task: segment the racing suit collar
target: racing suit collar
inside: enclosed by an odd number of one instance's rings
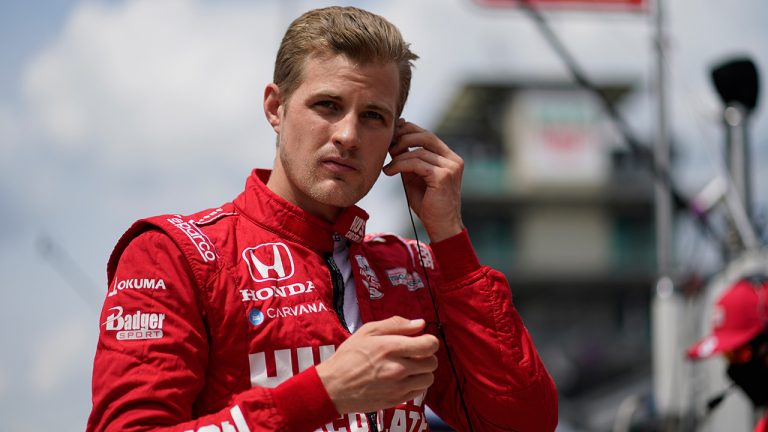
[[[364,239],[366,222],[369,216],[365,211],[355,205],[345,209],[333,225],[305,211],[277,195],[266,186],[272,170],[262,169],[255,169],[247,180],[245,190],[234,201],[234,205],[238,208],[239,212],[253,222],[281,235],[303,244],[321,252],[329,252],[333,250],[333,234],[336,233],[352,242],[359,243]]]

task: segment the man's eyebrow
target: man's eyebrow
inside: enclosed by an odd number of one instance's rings
[[[325,98],[332,99],[336,101],[340,101],[343,99],[338,95],[333,93],[322,91],[317,93],[313,96],[316,98]]]

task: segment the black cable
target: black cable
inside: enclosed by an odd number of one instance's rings
[[[438,335],[445,348],[446,353],[457,387],[461,404],[466,418],[469,432],[474,432],[468,408],[464,398],[462,385],[455,365],[439,315],[438,307],[430,283],[428,273],[425,266],[421,252],[422,245],[418,237],[417,231],[404,178],[401,174],[401,179],[409,215],[417,247],[417,251],[428,291],[433,307],[436,320]]]

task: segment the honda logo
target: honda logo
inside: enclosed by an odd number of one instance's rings
[[[257,282],[261,282],[271,280],[283,280],[292,277],[294,272],[294,266],[292,256],[287,246],[283,243],[267,243],[251,248],[245,249],[242,253],[242,257],[248,267],[252,279]]]

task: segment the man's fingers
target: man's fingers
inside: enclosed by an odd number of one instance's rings
[[[393,157],[405,153],[411,148],[421,147],[450,159],[454,159],[459,157],[446,144],[430,131],[421,128],[411,123],[406,122],[405,125],[397,129],[394,137],[395,145],[390,148],[390,153]]]
[[[419,148],[412,151],[406,152],[397,156],[393,157],[390,165],[395,162],[410,159],[415,159],[415,158],[423,160],[434,165],[439,165],[443,164],[450,163],[450,160],[433,152],[427,150],[423,148]]]
[[[437,357],[433,354],[419,359],[401,358],[393,359],[384,366],[379,372],[379,377],[385,379],[402,380],[414,375],[429,374],[433,373],[438,367]]]
[[[384,173],[391,176],[398,173],[407,172],[411,172],[416,174],[425,179],[431,179],[430,183],[435,180],[439,181],[442,178],[441,173],[448,177],[452,173],[461,169],[461,168],[456,162],[423,149],[420,149],[394,157],[392,161],[383,167]]]
[[[379,321],[373,321],[366,324],[359,330],[371,335],[401,335],[408,336],[418,334],[422,332],[426,325],[424,319],[410,320],[398,316],[394,316],[387,319]]]
[[[412,399],[420,393],[428,389],[434,383],[434,374],[430,372],[421,374],[412,375],[402,380],[401,381],[401,389],[417,394],[412,396],[410,394],[406,395],[406,401]]]
[[[424,358],[433,354],[438,350],[439,346],[438,340],[434,335],[427,334],[416,336],[406,336],[394,335],[380,336],[383,343],[390,348],[388,351],[400,357],[414,359]]]

